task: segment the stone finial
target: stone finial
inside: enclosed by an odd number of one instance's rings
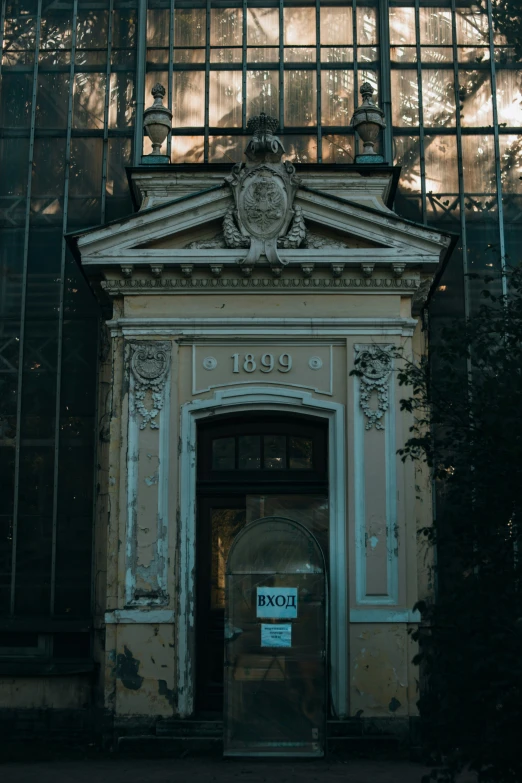
[[[156,83],[151,90],[154,101],[153,105],[147,108],[144,112],[143,124],[145,133],[150,137],[152,144],[152,152],[143,158],[143,162],[150,163],[169,163],[168,156],[161,154],[161,147],[171,130],[172,126],[172,113],[169,108],[163,105],[163,99],[166,93],[165,88],[160,83]]]
[[[253,137],[249,142],[245,151],[245,155],[251,164],[257,164],[265,162],[278,163],[285,151],[282,142],[276,134],[279,125],[279,121],[263,112],[249,119],[247,126],[247,130]]]
[[[380,107],[374,102],[372,98],[374,90],[372,86],[369,82],[364,82],[360,89],[363,101],[355,110],[352,119],[351,124],[357,132],[363,143],[363,152],[361,156],[356,156],[361,160],[358,162],[382,162],[382,157],[377,155],[374,150],[375,143],[379,136],[380,131],[386,127],[384,119],[384,113]],[[367,155],[370,160],[363,160]]]

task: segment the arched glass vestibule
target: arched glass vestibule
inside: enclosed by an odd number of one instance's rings
[[[319,418],[266,411],[221,417],[213,422],[202,421],[198,425],[197,450],[196,614],[196,709],[199,714],[221,713],[223,702],[223,658],[225,591],[225,569],[228,552],[236,535],[247,523],[262,517],[279,515],[301,522],[316,536],[327,559],[329,546],[328,437],[327,420]]]

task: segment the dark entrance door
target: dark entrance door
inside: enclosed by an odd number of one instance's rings
[[[197,592],[196,625],[197,664],[196,683],[196,706],[199,715],[223,713],[223,658],[226,561],[233,539],[247,523],[266,516],[283,516],[302,523],[316,536],[324,552],[328,552],[327,429],[322,419],[265,413],[238,417],[220,417],[218,422],[202,423],[198,429],[198,520],[196,550],[196,576]]]

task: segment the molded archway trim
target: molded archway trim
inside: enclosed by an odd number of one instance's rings
[[[180,558],[178,566],[177,639],[177,679],[178,713],[182,716],[192,715],[194,708],[195,639],[195,598],[196,466],[196,428],[198,420],[225,413],[252,411],[281,411],[326,418],[329,423],[329,445],[330,565],[330,689],[335,713],[340,717],[347,716],[348,628],[349,617],[347,601],[346,501],[345,440],[344,405],[317,399],[310,393],[288,388],[253,387],[218,390],[211,399],[197,400],[181,406],[179,521]]]

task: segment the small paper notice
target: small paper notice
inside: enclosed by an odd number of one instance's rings
[[[291,624],[261,624],[261,647],[291,647],[291,636],[292,628]]]

